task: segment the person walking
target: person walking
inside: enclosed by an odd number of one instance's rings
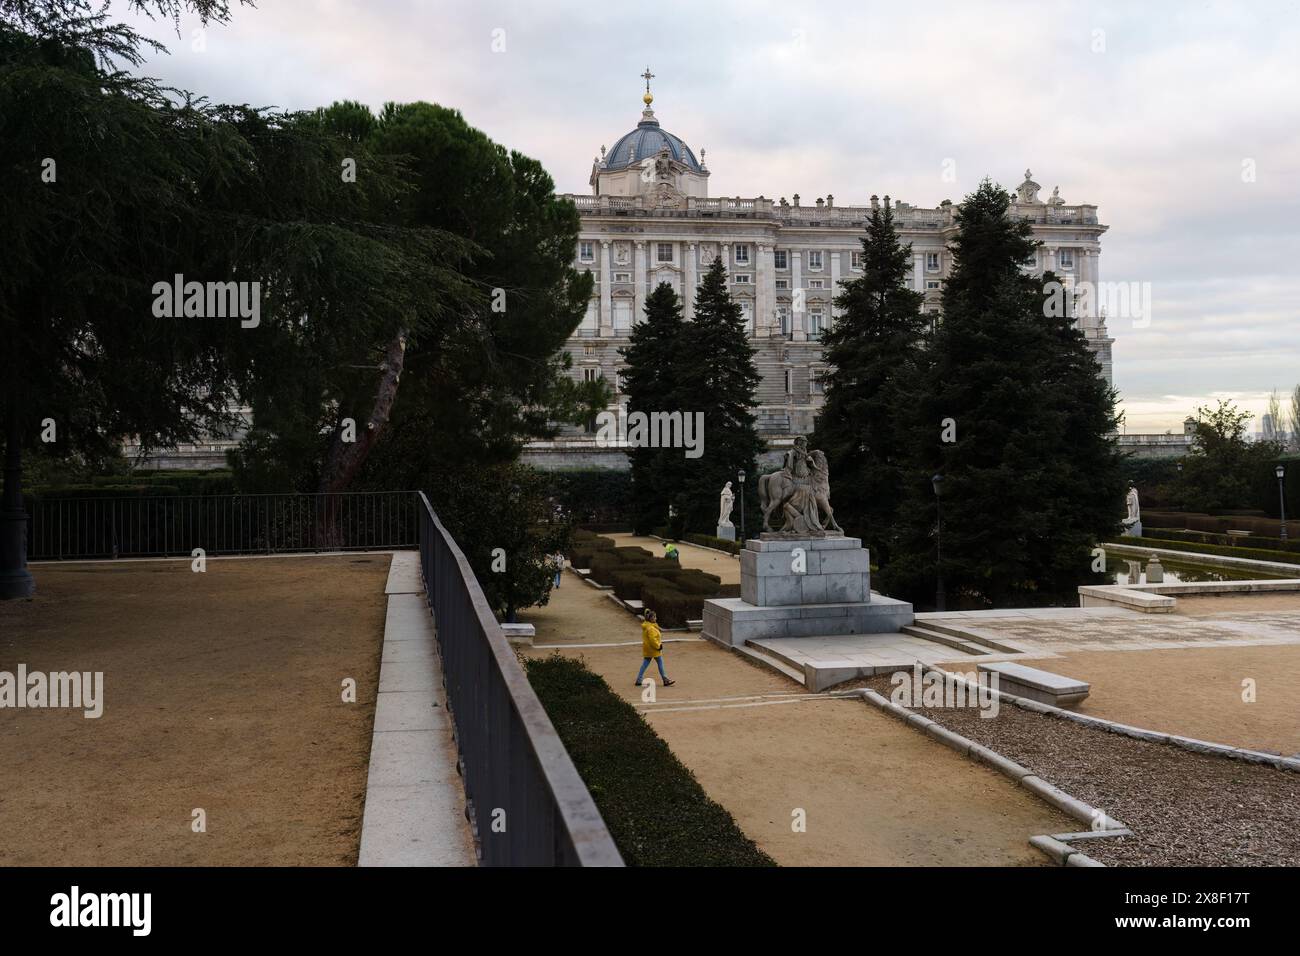
[[[645,672],[652,660],[656,662],[664,687],[675,685],[675,681],[669,679],[665,672],[662,653],[662,639],[655,612],[648,609],[641,625],[643,645],[643,662],[637,676],[635,686],[642,687],[642,680]]]
[[[554,588],[560,588],[562,579],[565,559],[563,552],[557,552],[549,557],[554,571]]]

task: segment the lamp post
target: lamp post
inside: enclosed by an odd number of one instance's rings
[[[1283,541],[1287,540],[1287,532],[1285,506],[1285,486],[1284,482],[1285,474],[1285,466],[1280,463],[1275,467],[1275,474],[1278,480],[1279,490],[1280,514],[1280,531],[1279,538]]]
[[[743,469],[738,471],[737,478],[740,485],[741,523],[741,533],[740,538],[741,546],[744,547],[745,537],[745,486],[746,474]]]
[[[936,610],[941,612],[946,610],[946,599],[942,567],[942,548],[941,544],[942,526],[941,486],[944,478],[941,474],[935,474],[932,478],[932,484],[936,498],[937,513],[936,542],[937,557],[936,564],[937,581],[936,592]]]

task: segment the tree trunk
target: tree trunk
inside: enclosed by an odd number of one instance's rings
[[[29,598],[34,595],[35,585],[26,563],[27,516],[24,510],[21,489],[21,432],[16,386],[11,386],[5,402],[5,431],[6,445],[3,500],[0,506],[0,599]]]
[[[318,486],[319,493],[330,496],[324,499],[320,514],[320,534],[326,547],[338,544],[337,521],[340,501],[335,496],[347,489],[360,471],[389,419],[404,365],[408,330],[402,328],[387,346],[372,409],[363,426],[358,428],[354,441],[344,441],[342,430],[336,432],[325,461]]]

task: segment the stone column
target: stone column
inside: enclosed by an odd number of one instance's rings
[[[612,322],[612,294],[610,259],[611,253],[609,240],[601,240],[599,328],[598,337],[612,337],[613,333]]]
[[[634,310],[632,318],[632,325],[634,326],[644,320],[644,306],[646,294],[647,278],[647,243],[643,240],[636,240],[633,253],[634,269]]]
[[[768,330],[770,309],[767,288],[769,271],[768,264],[769,247],[765,244],[755,242],[755,312],[753,326],[755,336],[766,335]]]
[[[829,319],[823,332],[834,327],[838,313],[834,304],[834,299],[839,293],[839,289],[841,262],[841,251],[830,251],[831,273],[831,301],[829,311]]]
[[[684,244],[683,261],[683,286],[682,293],[684,318],[688,320],[693,319],[697,283],[696,270],[697,247],[695,243],[688,242]]]
[[[1056,271],[1056,253],[1057,247],[1053,246],[1043,246],[1043,272]]]
[[[924,253],[913,252],[914,270],[914,291],[925,293],[924,268]]]
[[[792,339],[796,341],[807,341],[806,324],[806,314],[807,310],[806,291],[803,286],[802,267],[802,252],[791,250],[789,254],[791,262],[791,284],[792,294],[791,323]]]

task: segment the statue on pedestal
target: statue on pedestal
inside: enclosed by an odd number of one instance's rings
[[[719,527],[729,527],[733,525],[729,518],[734,505],[735,496],[731,489],[733,484],[728,481],[721,493],[720,498],[720,509],[718,523]]]
[[[790,537],[824,537],[830,534],[843,534],[843,529],[835,522],[829,500],[829,476],[825,455],[821,450],[808,451],[806,436],[797,436],[793,448],[784,455],[782,470],[759,478],[759,495],[765,532]],[[779,512],[784,518],[779,530],[772,527],[771,516]],[[824,510],[827,515],[824,524],[821,515]]]
[[[1122,534],[1126,536],[1142,537],[1143,531],[1142,524],[1140,518],[1140,505],[1138,492],[1135,486],[1131,486],[1126,496],[1126,516],[1122,523],[1124,530]]]

